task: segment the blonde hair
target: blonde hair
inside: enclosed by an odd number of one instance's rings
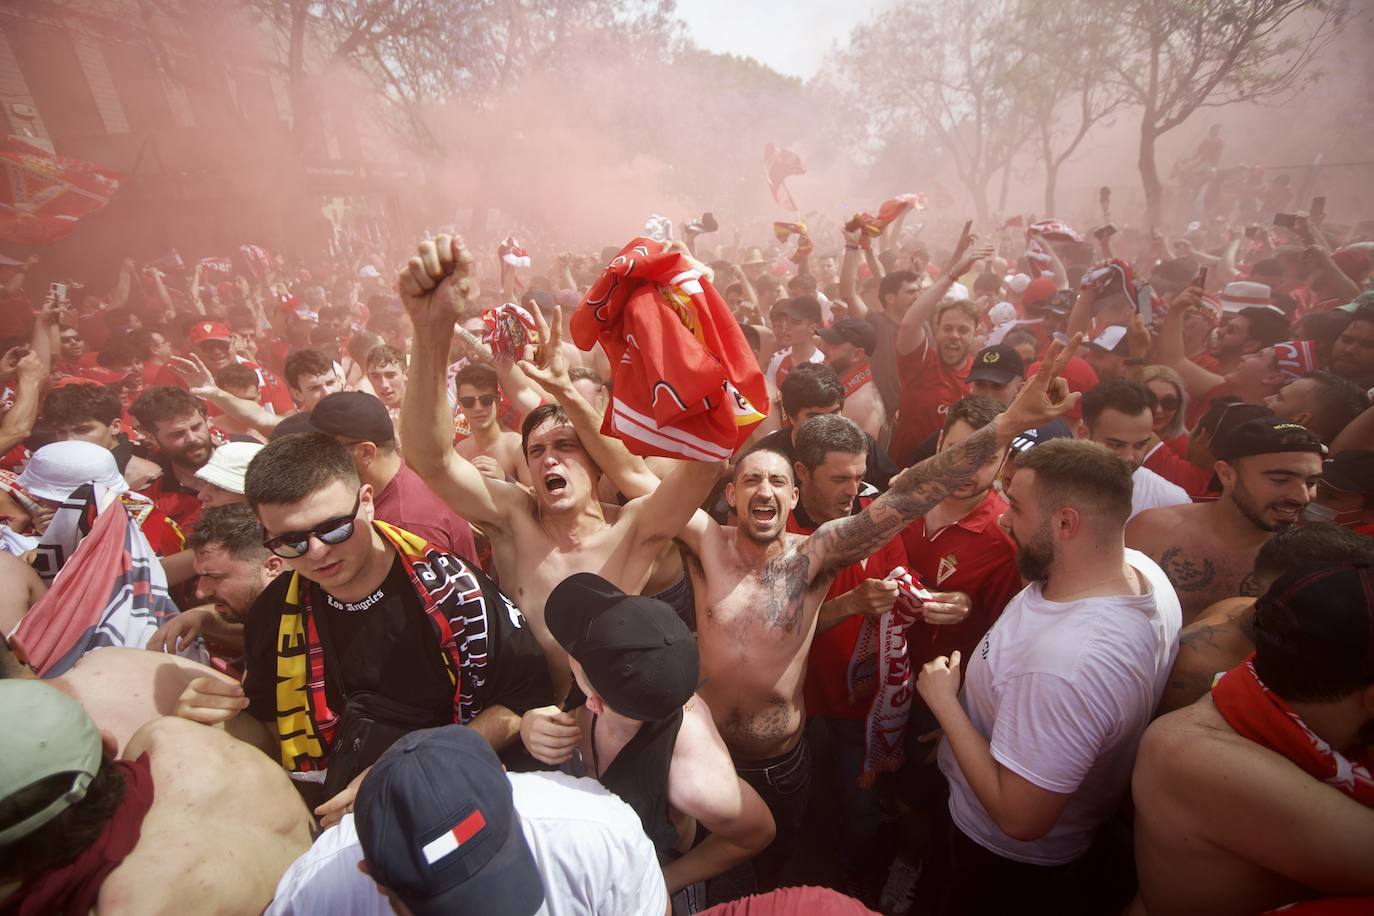
[[[1180,376],[1173,368],[1163,365],[1151,365],[1143,368],[1140,377],[1140,382],[1148,386],[1148,382],[1156,380],[1166,382],[1174,388],[1179,400],[1179,406],[1171,422],[1163,429],[1158,432],[1159,438],[1165,440],[1175,438],[1182,435],[1187,431],[1186,420],[1188,409],[1188,398],[1186,389]]]

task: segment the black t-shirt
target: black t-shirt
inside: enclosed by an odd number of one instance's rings
[[[449,711],[452,707],[452,686],[441,659],[438,640],[398,555],[379,590],[354,604],[343,603],[316,586],[312,586],[312,608],[327,658],[341,661],[325,679],[326,697],[332,709],[343,709],[344,697],[337,695],[340,685],[349,696],[362,692],[376,693],[419,708]]]
[[[422,709],[440,699],[451,715],[455,687],[445,673],[436,626],[428,617],[398,555],[378,592],[349,607],[331,598],[314,582],[302,582],[311,592],[311,607],[325,628],[337,623],[336,628],[320,635],[325,655],[326,697],[333,712],[341,712],[344,702],[337,694],[340,679],[348,691],[368,690]],[[456,651],[464,678],[474,681],[470,700],[465,696],[466,723],[483,709],[499,704],[518,714],[555,701],[543,653],[520,612],[478,568],[453,555],[443,554],[438,558],[455,581],[464,626]],[[291,573],[279,576],[254,602],[245,624],[246,674],[244,686],[251,716],[270,723],[277,719],[277,642]]]

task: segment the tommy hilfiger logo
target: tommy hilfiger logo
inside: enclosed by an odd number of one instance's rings
[[[457,850],[464,844],[470,842],[486,828],[486,822],[480,808],[467,815],[449,830],[422,847],[422,853],[427,863],[432,866]]]

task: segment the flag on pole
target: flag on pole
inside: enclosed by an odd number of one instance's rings
[[[771,193],[779,206],[796,213],[798,209],[785,183],[786,178],[793,175],[805,174],[806,170],[799,156],[793,151],[768,143],[764,149],[765,174]]]
[[[85,161],[54,155],[11,134],[0,139],[0,163],[4,170],[4,180],[0,182],[0,240],[32,245],[46,245],[63,239],[73,231],[78,220],[104,207],[123,183],[123,176]]]

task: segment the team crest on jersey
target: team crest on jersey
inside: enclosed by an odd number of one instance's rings
[[[937,585],[941,584],[956,572],[957,568],[957,558],[955,554],[951,553],[941,558],[938,565],[936,580]]]

